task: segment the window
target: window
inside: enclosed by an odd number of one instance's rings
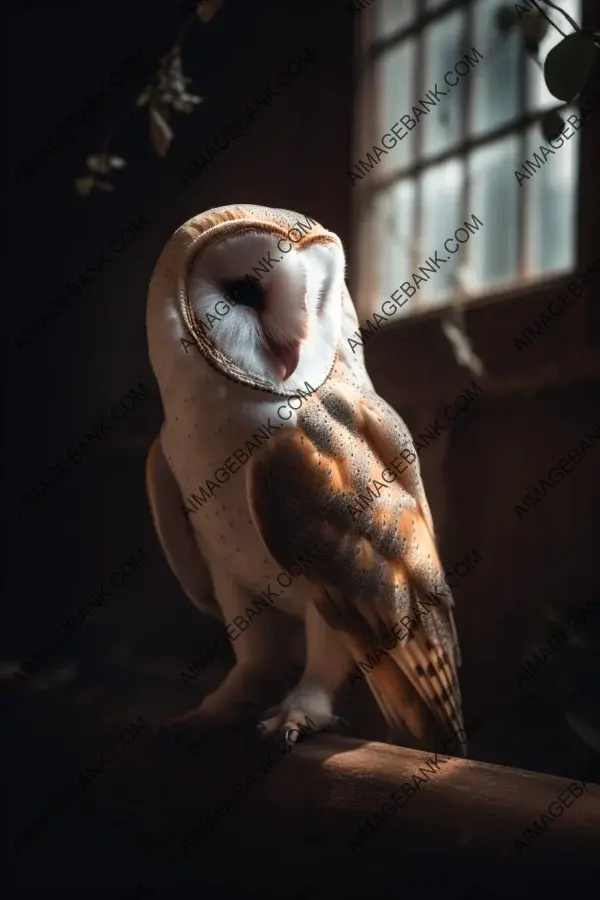
[[[361,321],[393,297],[387,314],[393,321],[443,307],[460,295],[470,301],[507,293],[524,284],[570,271],[576,264],[576,227],[579,136],[570,125],[549,154],[540,157],[540,145],[548,146],[539,121],[550,110],[563,106],[546,90],[541,67],[526,51],[520,26],[502,35],[497,24],[498,10],[507,0],[362,0],[356,17],[359,34],[359,109],[352,163],[349,171],[358,226],[358,310]],[[540,61],[561,38],[560,32],[550,26],[540,46]],[[559,5],[581,24],[581,0],[560,0]],[[566,35],[573,30],[565,17],[542,4],[544,10]],[[537,150],[535,167],[522,168]]]

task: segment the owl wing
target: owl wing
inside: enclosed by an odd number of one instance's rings
[[[190,599],[203,611],[222,619],[219,607],[214,596],[210,573],[192,530],[182,511],[183,501],[179,487],[162,450],[160,435],[158,435],[151,446],[146,460],[146,490],[153,523],[163,551],[173,573]]]
[[[435,741],[443,734],[456,736],[463,728],[460,692],[457,675],[461,657],[452,613],[453,602],[436,548],[432,521],[421,479],[418,461],[407,428],[395,411],[363,386],[340,382],[314,395],[299,412],[296,427],[282,428],[252,461],[247,470],[247,492],[253,520],[270,554],[286,569],[301,556],[312,561],[303,571],[315,588],[311,599],[330,626],[339,630],[359,669],[368,669],[367,682],[396,739],[408,730],[421,742]],[[395,633],[397,645],[377,653],[383,639]]]

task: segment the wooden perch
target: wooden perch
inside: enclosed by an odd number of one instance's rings
[[[569,886],[570,891],[593,885],[600,868],[600,787],[567,779],[443,756],[419,751],[319,734],[282,756],[270,743],[243,741],[237,736],[206,739],[202,747],[181,749],[154,738],[115,766],[98,798],[116,828],[115,813],[130,837],[134,831],[153,855],[171,859],[181,872],[191,869],[208,880],[260,897],[291,898],[302,885],[312,884],[317,898],[422,897],[458,898],[539,896],[540,887]],[[248,789],[248,773],[260,771],[262,762],[264,771]],[[207,831],[202,837],[203,821],[216,809]],[[234,784],[245,785],[246,797],[234,793]],[[366,823],[381,819],[375,832]],[[361,830],[368,836],[359,844]],[[398,809],[389,798],[398,798]]]

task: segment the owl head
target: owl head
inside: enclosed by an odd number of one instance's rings
[[[352,306],[345,284],[345,254],[339,238],[310,217],[285,210],[249,205],[217,207],[190,219],[174,233],[161,254],[152,277],[148,307],[148,327],[151,358],[154,348],[167,338],[180,344],[179,352],[199,352],[214,372],[260,390],[288,396],[307,382],[316,387],[324,382],[335,364],[348,303]],[[352,308],[352,324],[357,327]]]

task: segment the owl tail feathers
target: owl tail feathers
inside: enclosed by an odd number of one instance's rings
[[[428,743],[433,739],[435,731],[432,718],[413,686],[391,657],[384,655],[378,658],[376,652],[371,654],[356,641],[352,641],[352,650],[356,663],[356,672],[350,672],[350,682],[366,681],[381,712],[392,733],[394,741],[405,741],[410,733],[419,744]]]
[[[402,668],[392,656],[371,654],[354,638],[352,642],[352,653],[356,663],[356,672],[350,672],[350,682],[366,681],[380,710],[390,730],[389,743],[431,750],[450,755],[467,756],[466,733],[461,730],[462,723],[457,722],[451,733],[449,728],[437,719]]]

